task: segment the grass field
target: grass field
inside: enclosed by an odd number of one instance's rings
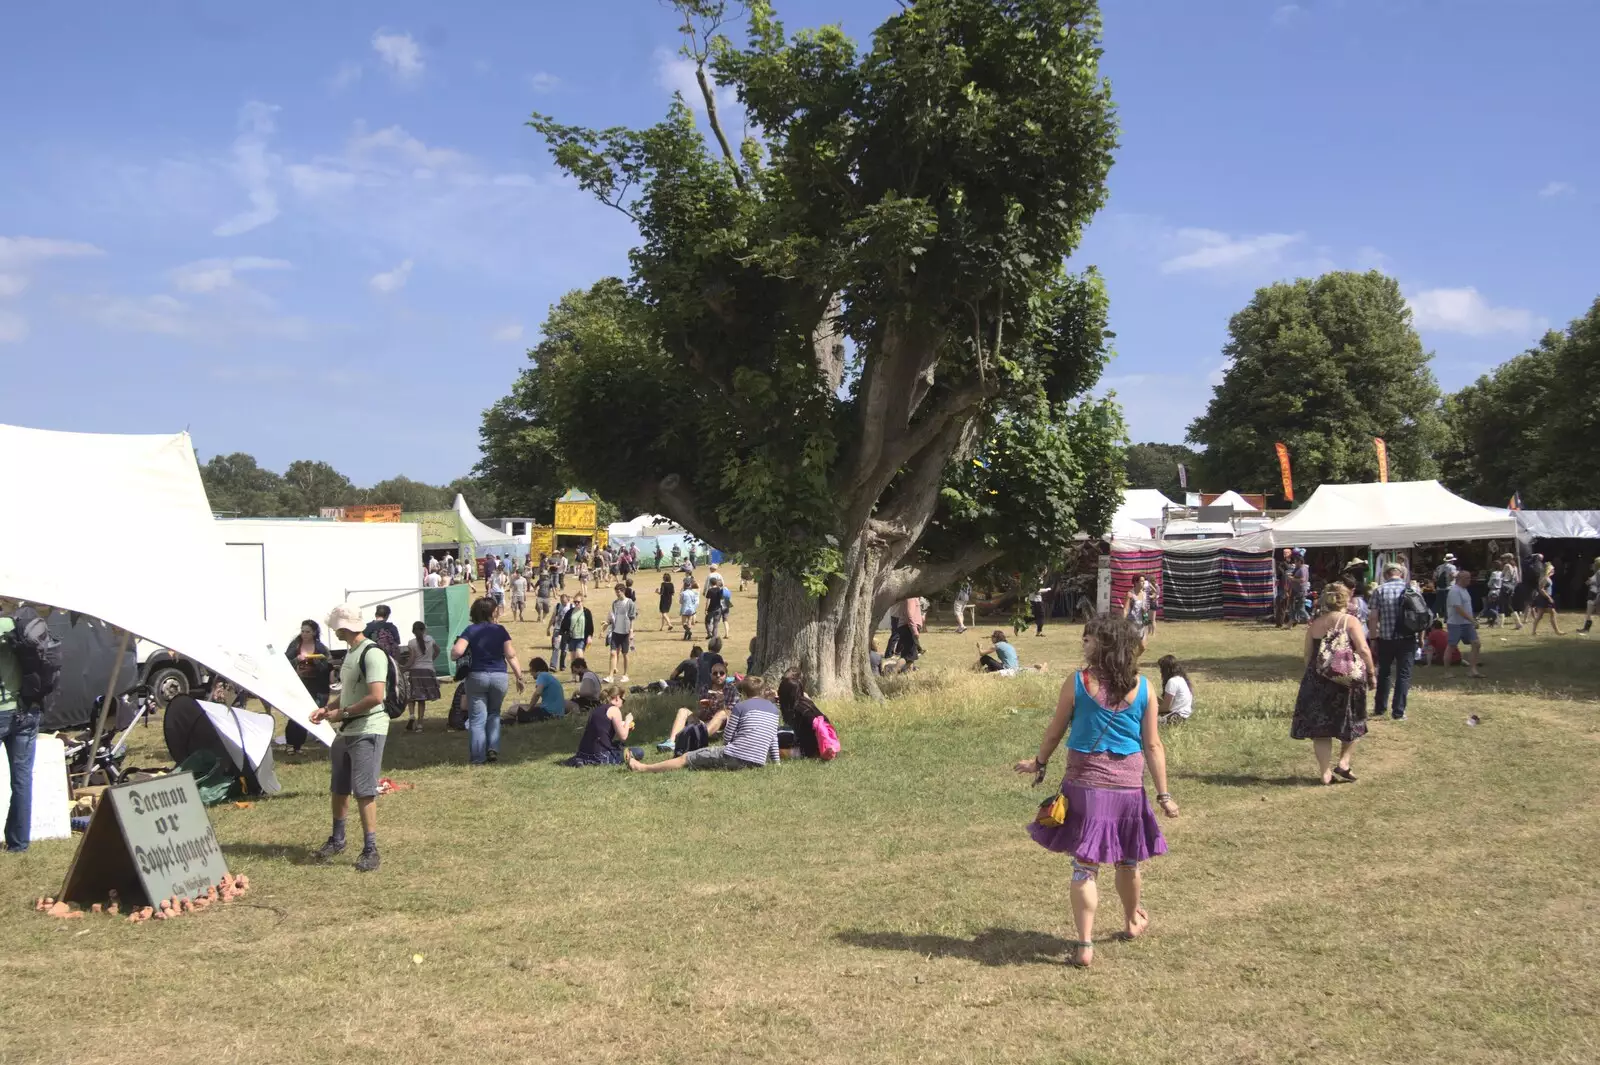
[[[1008,766],[1031,753],[1079,644],[1075,627],[1018,639],[1024,661],[1049,659],[1053,675],[1005,680],[965,674],[974,643],[936,616],[921,674],[893,680],[888,703],[829,705],[846,750],[832,765],[793,763],[758,773],[638,775],[555,765],[576,747],[577,721],[508,728],[500,766],[468,769],[464,735],[443,733],[442,707],[423,737],[391,732],[386,771],[417,788],[379,801],[384,868],[371,876],[306,858],[327,833],[325,752],[280,760],[281,797],[212,813],[231,867],[255,882],[246,902],[168,924],[49,920],[31,913],[32,898],[57,890],[73,844],[47,842],[0,862],[0,896],[13,918],[0,926],[0,1062],[167,1062],[982,1062],[986,1063],[1593,1062],[1600,1060],[1600,721],[1600,648],[1580,638],[1486,632],[1485,681],[1468,682],[1462,669],[1419,670],[1408,723],[1378,722],[1354,754],[1359,783],[1319,788],[1309,745],[1288,739],[1300,636],[1240,623],[1163,624],[1150,651],[1184,657],[1196,683],[1196,718],[1169,733],[1170,784],[1184,814],[1163,824],[1171,850],[1146,869],[1151,934],[1132,944],[1109,941],[1121,918],[1105,875],[1095,968],[1067,969],[1067,861],[1035,846],[1021,830],[1039,797]],[[633,680],[665,675],[686,645],[643,624]],[[639,701],[643,741],[661,737],[671,700]],[[733,615],[738,661],[755,621],[749,595]],[[545,643],[530,625],[515,628],[525,661]]]

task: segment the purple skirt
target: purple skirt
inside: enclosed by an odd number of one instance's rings
[[[1141,862],[1166,852],[1167,847],[1152,809],[1142,788],[1096,788],[1065,781],[1061,789],[1068,802],[1069,812],[1063,826],[1047,827],[1030,822],[1026,828],[1034,840],[1050,851],[1069,854],[1091,863]]]

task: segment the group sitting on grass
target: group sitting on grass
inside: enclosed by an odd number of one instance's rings
[[[722,743],[698,748],[659,763],[646,763],[629,751],[624,756],[628,768],[640,772],[660,772],[684,769],[716,769],[735,770],[760,767],[779,760],[779,739],[780,717],[778,706],[765,696],[766,686],[764,679],[758,676],[744,676],[736,685],[738,700],[726,710],[720,728]],[[726,665],[714,666],[726,677]],[[620,715],[620,690],[619,698],[615,712]],[[631,730],[631,715],[624,721]]]

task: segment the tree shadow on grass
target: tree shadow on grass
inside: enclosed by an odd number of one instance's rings
[[[991,927],[968,939],[932,934],[914,935],[890,932],[875,932],[858,929],[847,930],[836,934],[835,939],[847,945],[871,949],[903,951],[929,957],[953,957],[974,961],[987,966],[1034,964],[1061,964],[1071,949],[1070,941],[1045,933]]]
[[[1315,784],[1320,785],[1320,780],[1314,776],[1298,775],[1264,776],[1250,773],[1180,773],[1173,774],[1179,779],[1192,781],[1203,784],[1224,787],[1258,787],[1262,786],[1283,787],[1303,787]]]
[[[221,849],[225,857],[231,860],[235,858],[259,860],[282,860],[298,866],[312,866],[329,864],[314,857],[313,853],[322,843],[321,838],[307,843],[277,844],[234,842],[222,844]],[[354,851],[360,851],[360,840],[358,835]]]

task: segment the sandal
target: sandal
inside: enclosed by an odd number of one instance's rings
[[[1332,771],[1334,775],[1348,782],[1356,782],[1358,778],[1349,768],[1339,767],[1336,766]]]
[[[1069,941],[1069,945],[1072,949],[1073,953],[1068,963],[1072,968],[1087,969],[1092,965],[1094,944],[1092,941]],[[1086,950],[1089,956],[1085,959],[1084,954]]]

